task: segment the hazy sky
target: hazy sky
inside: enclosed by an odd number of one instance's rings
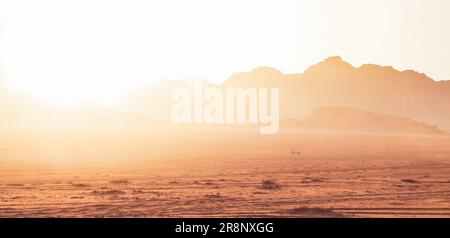
[[[393,66],[399,69],[413,69],[423,72],[436,79],[450,79],[450,0],[236,0],[206,0],[116,1],[112,0],[42,1],[0,0],[1,54],[4,74],[10,84],[19,89],[59,100],[69,100],[83,98],[92,98],[102,101],[110,100],[122,88],[127,88],[163,77],[199,76],[215,82],[223,81],[231,72],[250,70],[257,66],[273,66],[285,72],[302,72],[306,67],[332,55],[341,55],[344,59],[357,66],[367,62]]]

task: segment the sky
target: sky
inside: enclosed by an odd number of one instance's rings
[[[126,0],[80,0],[76,1],[58,0],[0,0],[0,52],[1,72],[9,85],[13,88],[56,101],[70,101],[84,99],[92,99],[102,102],[110,102],[122,91],[152,83],[163,78],[201,77],[213,82],[221,82],[234,72],[248,71],[259,66],[272,66],[286,73],[303,72],[307,67],[320,61],[329,56],[338,55],[355,66],[367,63],[393,66],[400,70],[413,69],[424,73],[437,80],[450,80],[450,1],[446,0],[207,0],[156,0],[148,1]]]

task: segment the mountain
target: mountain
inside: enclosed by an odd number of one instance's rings
[[[261,68],[245,73],[235,74],[221,85],[225,87],[280,87],[281,113],[283,118],[302,117],[307,116],[314,108],[329,105],[349,107],[398,116],[402,116],[432,124],[450,130],[450,108],[446,102],[450,102],[450,81],[435,81],[424,74],[412,70],[400,71],[393,68],[370,64],[363,65],[357,68],[337,57],[331,57],[308,68],[303,74],[283,74],[275,69]]]
[[[291,128],[312,129],[319,131],[332,132],[356,133],[398,134],[421,135],[443,135],[446,133],[437,127],[411,120],[405,117],[397,117],[379,113],[375,113],[362,110],[344,107],[332,107],[321,107],[313,110],[312,114],[309,116],[299,120],[289,120],[284,123],[284,125]]]
[[[269,67],[259,67],[249,72],[235,73],[219,86],[223,88],[231,87],[238,88],[280,88],[280,109],[281,119],[300,118],[306,117],[316,108],[328,105],[354,108],[379,113],[408,118],[438,126],[446,130],[450,131],[450,90],[450,81],[435,81],[424,74],[412,70],[400,71],[388,66],[381,66],[373,64],[366,64],[359,67],[355,67],[342,59],[341,57],[335,56],[326,59],[310,67],[302,73],[294,74],[284,74],[279,70]],[[146,113],[152,117],[165,120],[169,119],[172,102],[170,100],[170,93],[173,87],[183,86],[182,81],[166,81],[159,84],[155,87],[144,88],[132,93],[124,101],[123,108],[131,108],[136,112]]]
[[[294,74],[285,74],[278,70],[270,67],[259,67],[249,72],[235,73],[221,84],[216,85],[203,81],[204,87],[213,86],[227,88],[280,88],[280,121],[292,120],[304,127],[324,126],[322,118],[337,118],[335,124],[329,124],[332,128],[353,129],[347,126],[360,125],[355,130],[360,131],[376,129],[382,131],[395,131],[392,127],[398,127],[399,132],[406,131],[435,134],[441,132],[433,125],[450,132],[450,81],[435,81],[424,74],[411,70],[399,71],[389,66],[381,66],[373,64],[366,64],[356,68],[338,56],[326,59],[310,67],[302,73]],[[171,110],[174,103],[170,98],[173,89],[187,86],[189,82],[174,80],[163,80],[152,86],[141,87],[124,97],[119,108],[105,108],[98,105],[83,105],[78,108],[57,108],[38,102],[29,96],[9,92],[2,87],[0,78],[0,127],[6,129],[15,127],[41,128],[84,128],[88,131],[92,128],[154,128],[170,120]]]

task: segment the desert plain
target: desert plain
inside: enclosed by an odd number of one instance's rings
[[[175,137],[169,133],[158,134],[158,138],[143,134],[133,135],[115,134],[83,137],[79,135],[47,135],[45,139],[39,136],[32,136],[13,138],[3,136],[0,151],[0,217],[338,217],[450,217],[450,136],[431,136],[363,134],[325,134],[285,131],[273,136],[255,136],[250,132],[237,134],[219,131],[212,137],[210,132],[184,133],[177,131]]]

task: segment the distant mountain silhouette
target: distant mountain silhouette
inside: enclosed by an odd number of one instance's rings
[[[405,117],[397,117],[355,109],[344,107],[321,107],[314,110],[310,116],[299,120],[288,120],[283,123],[285,127],[307,129],[313,129],[331,132],[358,133],[396,134],[408,134],[412,135],[427,134],[442,135],[446,133],[434,126],[411,120]]]
[[[439,129],[427,125],[437,126],[445,131],[450,132],[450,81],[435,81],[424,74],[411,70],[399,71],[390,66],[385,67],[372,64],[363,65],[357,68],[346,62],[339,57],[331,57],[310,67],[301,74],[284,74],[279,70],[268,67],[260,67],[249,72],[235,73],[224,82],[218,86],[224,88],[230,87],[237,88],[280,88],[280,119],[297,121],[310,116],[314,109],[326,106],[353,108],[351,115],[365,116],[367,120],[377,118],[379,114],[383,114],[382,120],[373,122],[391,127],[398,122],[401,131],[403,127],[414,128],[433,132]],[[72,125],[81,125],[87,128],[108,126],[128,128],[132,124],[136,127],[146,127],[147,124],[170,120],[170,114],[173,103],[170,99],[172,89],[187,86],[183,81],[162,80],[155,85],[144,87],[132,92],[122,100],[119,110],[106,108],[100,106],[72,108],[66,110],[56,109],[48,105],[38,103],[29,96],[10,93],[2,88],[0,82],[0,127],[10,128],[14,125],[27,124],[31,127],[49,124],[57,126],[62,122],[66,122],[60,127],[68,127]],[[391,121],[394,117],[408,118],[417,122],[423,122],[423,128],[405,119],[403,124],[397,120]],[[325,115],[318,110],[314,111],[312,116]],[[116,111],[130,112],[131,114],[121,114]],[[375,114],[357,112],[366,111]],[[99,122],[93,126],[92,121]],[[204,85],[208,84],[205,80]]]
[[[319,63],[310,67],[303,74],[283,74],[275,69],[263,68],[257,68],[251,72],[235,74],[221,85],[227,87],[279,87],[280,91],[282,116],[286,118],[298,118],[308,115],[314,108],[329,105],[357,108],[375,112],[407,117],[440,126],[446,129],[450,129],[450,88],[450,81],[435,81],[424,74],[410,70],[398,71],[391,67],[386,67],[370,64],[363,65],[357,68],[337,57],[330,57]]]
[[[224,88],[229,87],[241,88],[258,87],[275,87],[280,88],[281,114],[282,119],[298,119],[308,116],[315,108],[328,105],[348,107],[396,116],[406,117],[433,125],[437,125],[442,128],[450,131],[450,85],[450,81],[435,81],[424,74],[411,70],[399,71],[389,66],[382,66],[371,64],[366,64],[357,68],[346,62],[341,57],[335,56],[326,59],[308,68],[305,72],[298,74],[284,74],[279,70],[268,67],[260,67],[249,72],[235,73],[223,83],[219,85]],[[171,89],[176,86],[183,85],[178,81],[169,81],[161,83],[156,87],[145,89],[132,93],[133,96],[124,100],[124,108],[132,108],[138,112],[143,112],[153,117],[161,119],[169,119],[171,105],[170,98]]]

